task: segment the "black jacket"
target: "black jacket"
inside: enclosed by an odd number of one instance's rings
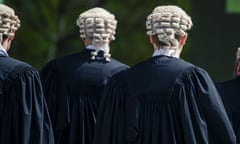
[[[37,70],[25,63],[7,56],[0,55],[0,143],[3,144],[54,144],[54,139],[53,134],[52,127],[46,104],[44,99],[40,77]]]
[[[164,56],[155,56],[129,69],[116,74],[109,82],[100,102],[96,128],[94,144],[218,144],[222,143],[227,144],[235,144],[235,136],[221,100],[213,83],[206,71],[180,59]]]
[[[44,88],[44,91],[54,129],[55,137],[56,144],[91,144],[93,140],[94,131],[98,106],[98,102],[104,88],[108,80],[116,73],[129,67],[112,58],[109,63],[104,60],[102,56],[97,57],[98,60],[94,61],[90,60],[91,55],[90,54],[91,50],[84,49],[82,52],[66,56],[61,58],[55,59],[48,63],[45,68],[41,72],[41,76]]]
[[[230,80],[222,82],[217,83],[216,86],[222,98],[222,100],[226,109],[231,122],[234,130],[236,134],[237,138],[237,142],[240,143],[240,77],[237,77]]]

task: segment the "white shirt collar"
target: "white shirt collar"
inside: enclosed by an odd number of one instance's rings
[[[5,50],[1,44],[0,45],[0,51],[4,53],[3,54],[8,56],[8,54],[6,50],[6,48]]]
[[[174,56],[176,52],[176,50],[167,49],[163,49],[161,48],[159,49],[154,51],[153,56],[152,54],[153,57],[156,56],[162,55],[174,57]]]

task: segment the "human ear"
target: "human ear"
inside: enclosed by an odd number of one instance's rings
[[[179,44],[180,42],[180,46],[184,46],[188,37],[188,34],[186,34],[181,38]]]

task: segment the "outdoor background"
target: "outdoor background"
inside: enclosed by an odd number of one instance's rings
[[[131,66],[151,56],[153,51],[146,34],[145,25],[146,18],[157,5],[170,4],[178,5],[184,9],[192,18],[194,24],[192,29],[189,34],[189,38],[182,54],[182,58],[207,70],[214,81],[221,81],[233,78],[233,70],[236,50],[240,45],[240,16],[238,13],[240,9],[240,4],[239,0],[153,0],[0,0],[1,3],[4,3],[15,9],[16,14],[18,15],[21,21],[21,28],[17,31],[15,39],[9,52],[12,57],[25,61],[40,70],[49,60],[72,53],[81,51],[84,47],[79,36],[79,30],[75,23],[80,13],[90,8],[97,7],[101,7],[106,9],[113,13],[118,21],[118,26],[116,40],[111,43],[111,52],[112,56],[122,62]]]

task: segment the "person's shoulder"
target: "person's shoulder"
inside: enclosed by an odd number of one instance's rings
[[[56,65],[62,65],[66,64],[67,65],[73,61],[77,61],[77,60],[81,59],[82,52],[78,52],[80,53],[74,53],[61,56],[53,58],[54,59],[49,60],[46,64],[47,65],[53,65],[51,66]]]
[[[110,63],[119,65],[129,67],[128,65],[114,58],[111,58],[111,59]]]
[[[70,59],[73,55],[77,55],[75,54],[68,54],[70,55],[65,55],[53,58],[54,59],[52,59],[47,63],[58,63],[63,61],[67,59]]]
[[[204,69],[192,63],[187,61],[180,58],[176,58],[176,60],[171,64],[171,68],[170,68],[173,73],[174,73],[175,77],[175,84],[177,83],[181,85],[184,83],[188,83],[190,81],[188,80],[193,81],[197,79],[202,80],[209,80],[210,77],[207,71]]]
[[[36,70],[33,66],[24,61],[10,57],[8,57],[5,62],[5,66],[9,68],[10,69],[29,69]]]
[[[113,58],[112,57],[110,62],[105,62],[107,63],[103,64],[103,68],[106,69],[106,70],[111,72],[111,74],[114,74],[127,69],[131,66],[128,66],[128,65]]]
[[[4,77],[9,78],[14,78],[24,76],[38,76],[38,74],[39,74],[37,69],[26,62],[13,58],[9,57],[5,59],[4,63],[1,64],[2,68],[1,73],[1,77],[3,73],[4,75]]]
[[[182,59],[179,59],[179,62],[182,63],[183,67],[184,65],[185,71],[186,72],[193,72],[194,71],[195,72],[208,73],[204,68],[201,68],[201,67],[194,64],[190,62],[186,61]]]
[[[138,71],[142,69],[147,69],[162,68],[167,66],[169,71],[173,71],[179,73],[186,71],[197,69],[198,69],[198,67],[189,62],[185,61],[185,60],[173,57],[163,56],[160,56],[156,57],[152,57],[138,63],[131,67],[129,71]]]

